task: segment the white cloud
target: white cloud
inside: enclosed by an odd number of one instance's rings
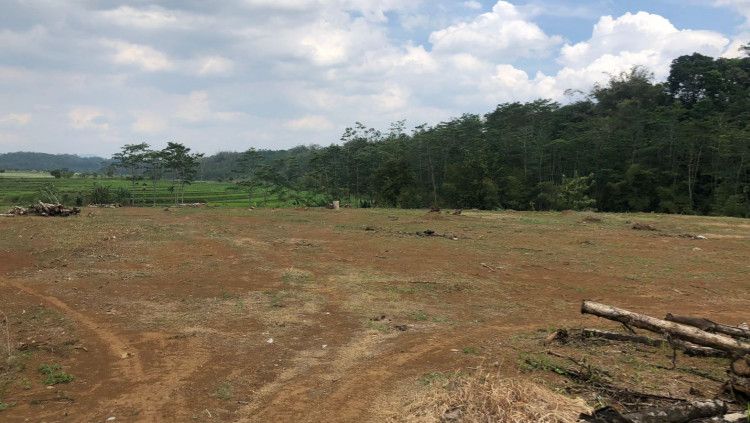
[[[465,1],[461,4],[465,7],[472,10],[480,10],[482,9],[482,5],[479,1],[473,0],[469,0],[471,1]]]
[[[300,118],[287,121],[284,125],[288,128],[295,131],[326,131],[334,128],[334,124],[329,119],[324,116],[316,115],[310,115],[308,116],[304,116]]]
[[[178,139],[201,152],[248,148],[248,143],[265,148],[291,147],[301,140],[326,144],[339,139],[339,130],[357,121],[384,128],[390,121],[406,118],[409,123],[436,122],[465,112],[482,113],[505,101],[525,101],[543,97],[564,101],[565,88],[588,90],[592,85],[635,65],[646,66],[663,79],[673,58],[696,51],[709,55],[736,55],[748,29],[733,29],[727,34],[676,28],[666,17],[645,13],[601,17],[601,10],[613,9],[602,2],[577,5],[555,0],[531,0],[519,6],[500,0],[489,11],[485,0],[227,0],[219,5],[208,2],[161,2],[145,0],[136,2],[109,2],[109,9],[93,2],[41,3],[11,2],[2,10],[8,17],[0,23],[0,104],[13,106],[3,114],[33,114],[33,124],[19,125],[27,118],[0,116],[6,142],[3,148],[63,150],[108,154],[120,144],[146,135]],[[559,15],[598,20],[588,39],[567,45],[559,35],[542,30],[537,17]],[[709,4],[747,12],[748,0],[705,0]],[[66,126],[85,131],[60,131]],[[544,65],[544,74],[534,67]]]
[[[549,36],[537,25],[529,20],[512,4],[505,1],[498,1],[491,12],[485,13],[471,21],[458,23],[432,33],[429,38],[434,51],[442,53],[469,53],[478,57],[485,57],[495,60],[511,60],[521,57],[544,56],[563,41],[560,36]]]
[[[410,94],[408,90],[403,87],[395,85],[389,85],[382,92],[373,96],[374,104],[378,110],[383,112],[396,111],[400,111],[406,108],[409,104],[409,98]]]
[[[735,58],[744,57],[748,53],[740,49],[745,46],[750,45],[750,32],[746,32],[737,35],[733,40],[726,50],[722,55],[722,57],[729,58]]]
[[[634,66],[644,66],[653,72],[658,80],[666,79],[672,59],[682,55],[697,52],[712,56],[719,56],[724,52],[729,41],[724,35],[711,31],[679,30],[668,20],[661,16],[644,12],[639,12],[635,14],[627,13],[617,18],[603,16],[595,26],[590,39],[573,45],[566,44],[562,49],[559,62],[565,66],[558,74],[559,82],[571,84],[570,88],[585,88],[596,82],[602,82],[612,75],[628,70]]]
[[[146,134],[155,134],[163,132],[168,128],[168,121],[154,112],[135,112],[135,120],[131,126],[131,128],[134,132]]]
[[[98,12],[102,19],[117,25],[125,27],[132,27],[148,29],[155,29],[176,26],[181,23],[176,13],[153,4],[152,6],[140,9],[129,6],[121,6],[115,9]]]
[[[91,129],[105,131],[110,128],[106,112],[100,109],[93,107],[77,107],[70,110],[68,114],[69,122],[71,127],[78,130],[84,130]]]
[[[6,125],[21,126],[25,126],[29,124],[32,119],[32,115],[28,113],[8,113],[10,114],[0,115],[0,124]]]
[[[149,46],[136,44],[120,41],[106,40],[103,44],[113,50],[111,60],[116,64],[137,66],[143,70],[151,72],[169,70],[174,68],[173,62],[163,53]]]
[[[180,96],[179,103],[174,114],[177,118],[189,123],[211,123],[231,121],[236,119],[241,116],[241,113],[235,112],[215,111],[212,107],[208,91],[193,91],[187,96]]]
[[[203,76],[219,75],[223,76],[231,74],[233,72],[235,65],[233,61],[221,56],[208,56],[199,59],[197,63],[197,74]]]

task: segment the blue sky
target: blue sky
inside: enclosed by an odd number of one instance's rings
[[[658,81],[666,77],[672,58],[696,52],[717,57],[738,55],[738,47],[750,41],[750,0],[573,1],[567,0],[494,1],[484,0],[226,0],[217,3],[194,0],[147,1],[81,0],[54,2],[39,0],[4,0],[0,17],[0,151],[34,151],[110,155],[123,144],[144,141],[158,147],[174,139],[204,153],[249,148],[286,148],[300,144],[328,144],[337,141],[345,128],[358,121],[383,129],[394,120],[406,119],[408,125],[433,124],[465,112],[486,113],[499,103],[546,98],[566,102],[565,89],[587,90],[611,76],[639,65],[651,69]]]

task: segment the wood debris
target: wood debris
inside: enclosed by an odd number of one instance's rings
[[[22,216],[26,215],[39,216],[60,216],[65,217],[79,214],[81,210],[77,207],[68,208],[60,204],[44,203],[40,201],[36,204],[31,205],[27,208],[23,207],[15,206],[1,216]]]

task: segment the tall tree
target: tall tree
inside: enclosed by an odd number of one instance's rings
[[[149,154],[149,145],[146,143],[141,143],[139,144],[127,144],[122,147],[120,152],[114,154],[112,158],[115,166],[125,169],[128,173],[127,177],[131,180],[133,191],[135,190],[138,173],[146,162],[147,155]],[[131,205],[133,200],[131,196]]]
[[[168,142],[168,146],[161,151],[166,169],[172,172],[174,190],[175,192],[175,203],[184,202],[184,196],[185,186],[193,182],[197,173],[200,158],[202,158],[204,154],[190,154],[191,149],[181,144],[172,142]]]

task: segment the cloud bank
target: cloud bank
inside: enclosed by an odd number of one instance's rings
[[[650,68],[658,79],[666,78],[672,58],[695,52],[715,56],[733,56],[749,38],[747,24],[730,33],[676,27],[667,17],[638,10],[614,16],[602,16],[592,22],[590,36],[572,42],[564,33],[547,32],[537,19],[544,8],[537,4],[516,5],[510,2],[361,0],[230,0],[217,3],[195,2],[74,2],[59,4],[39,1],[9,0],[0,21],[0,151],[29,150],[109,155],[125,143],[146,141],[158,144],[177,139],[200,151],[241,150],[249,147],[284,148],[299,144],[328,143],[337,140],[344,128],[360,120],[384,128],[389,122],[406,118],[410,124],[431,123],[467,112],[487,112],[498,103],[546,98],[565,102],[565,89],[586,89],[636,65]],[[743,0],[715,0],[715,7],[731,8],[750,19],[750,2]]]

